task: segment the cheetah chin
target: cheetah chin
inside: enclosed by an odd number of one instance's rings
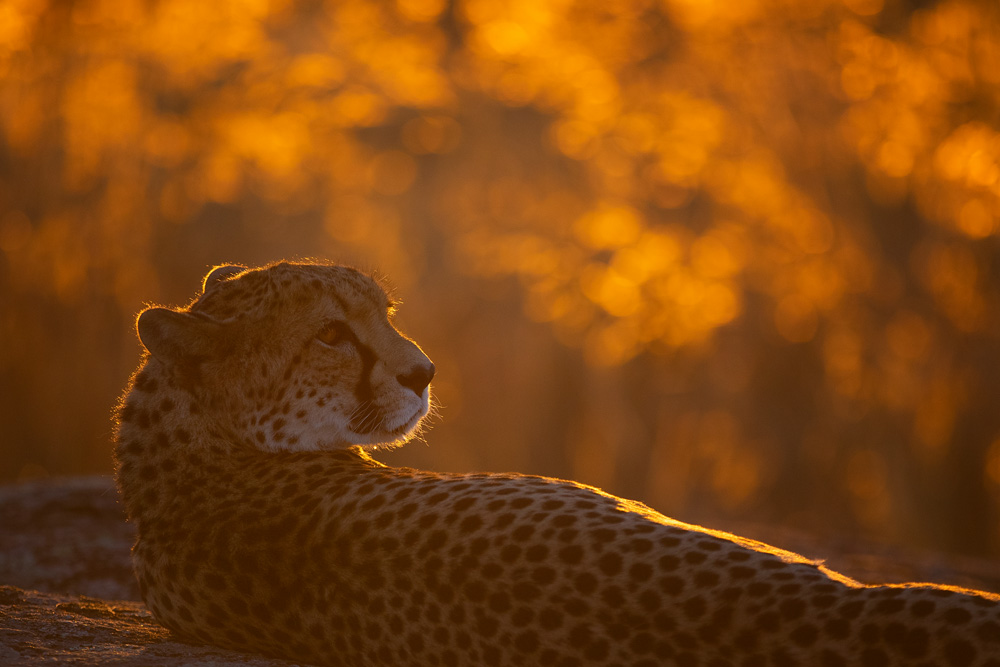
[[[350,444],[360,446],[367,449],[386,449],[400,446],[406,443],[420,431],[423,419],[427,416],[430,410],[430,405],[428,392],[424,391],[423,404],[414,414],[397,426],[390,425],[398,420],[384,419],[384,425],[380,428],[368,433],[360,432],[352,427],[349,439]],[[334,444],[333,448],[343,447],[342,445]]]
[[[139,535],[132,553],[142,597],[156,619],[182,639],[308,663],[343,666],[700,666],[903,666],[1000,667],[1000,595],[927,584],[865,586],[801,556],[739,537],[675,521],[641,505],[574,482],[514,474],[441,474],[383,466],[362,448],[399,444],[420,431],[433,407],[430,384],[436,369],[425,354],[391,324],[396,305],[374,279],[346,266],[284,262],[257,269],[219,266],[206,277],[200,294],[185,308],[147,308],[137,319],[138,334],[147,352],[116,412],[116,476],[124,506]]]

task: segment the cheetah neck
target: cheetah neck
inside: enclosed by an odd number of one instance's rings
[[[225,409],[203,400],[189,382],[150,358],[137,371],[118,408],[115,454],[117,483],[128,517],[142,533],[148,525],[168,524],[175,515],[190,516],[192,509],[207,511],[247,492],[244,486],[259,477],[261,469],[304,466],[315,460],[336,461],[344,465],[363,468],[384,467],[358,447],[329,451],[271,452],[261,450],[244,431],[225,417]]]
[[[211,407],[202,402],[188,382],[152,359],[147,359],[133,377],[131,384],[118,408],[115,456],[117,481],[128,516],[137,523],[160,515],[187,489],[202,482],[201,476],[220,472],[246,459],[252,450],[241,441],[224,422],[214,416]]]

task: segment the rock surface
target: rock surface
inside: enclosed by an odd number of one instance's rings
[[[131,568],[130,549],[135,537],[133,527],[126,522],[112,478],[95,476],[46,480],[0,486],[0,583],[49,592],[72,593],[108,599],[140,600],[139,593]]]
[[[293,663],[180,642],[155,621],[140,600],[128,556],[135,533],[125,519],[110,477],[85,477],[31,482],[0,487],[0,665],[18,666],[43,662],[73,665],[115,665],[125,667],[172,665],[227,667],[232,666],[277,667]],[[845,541],[833,545],[767,526],[730,526],[730,530],[814,557],[824,557],[829,567],[865,582],[928,581],[1000,592],[1000,564],[905,551]]]
[[[107,601],[84,596],[71,596],[27,591],[11,586],[0,586],[0,664],[12,667],[43,662],[70,665],[118,665],[124,667],[180,665],[275,667],[294,664],[285,661],[241,654],[212,647],[190,645],[179,642],[164,628],[155,622],[142,603],[130,601]]]

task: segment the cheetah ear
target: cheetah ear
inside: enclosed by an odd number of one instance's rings
[[[196,364],[224,352],[224,341],[221,324],[209,318],[159,307],[152,307],[141,312],[137,320],[137,331],[141,342],[154,358],[181,365]]]
[[[202,289],[203,293],[209,291],[213,286],[229,277],[246,270],[246,267],[235,265],[221,265],[213,268],[206,276],[203,281]]]

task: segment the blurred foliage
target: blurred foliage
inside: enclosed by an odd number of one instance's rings
[[[693,521],[733,517],[835,531],[860,530],[888,539],[972,553],[1000,555],[1000,31],[1000,7],[993,1],[819,0],[627,0],[328,0],[5,0],[0,6],[0,364],[3,477],[108,470],[109,408],[138,356],[129,320],[145,301],[183,302],[211,264],[321,255],[380,268],[394,278],[407,302],[401,321],[437,361],[444,420],[428,438],[386,458],[442,469],[507,468],[579,478]]]

